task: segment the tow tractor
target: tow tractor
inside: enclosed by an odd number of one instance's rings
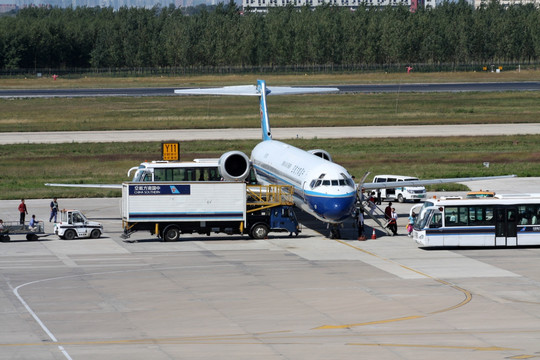
[[[96,239],[100,237],[103,232],[103,225],[97,222],[88,220],[85,215],[78,210],[64,210],[66,209],[60,211],[60,221],[54,225],[54,233],[62,239],[69,240],[76,238],[91,238]]]

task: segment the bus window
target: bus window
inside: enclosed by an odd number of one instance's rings
[[[431,219],[430,226],[428,227],[433,228],[438,228],[442,226],[442,214],[440,213],[434,213]]]
[[[154,181],[152,179],[152,175],[150,173],[144,172],[146,173],[142,174],[140,181],[143,182],[150,182]]]
[[[445,225],[448,226],[457,226],[458,220],[458,208],[456,207],[447,207],[444,209],[445,219]]]

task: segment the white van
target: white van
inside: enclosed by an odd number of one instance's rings
[[[392,199],[400,201],[398,202],[403,202],[407,200],[411,200],[417,202],[426,198],[426,190],[424,186],[416,186],[414,187],[408,186],[404,187],[401,187],[384,189],[380,189],[382,199]],[[398,175],[378,175],[373,178],[373,183],[395,182],[406,181],[416,181],[420,179],[414,177]]]

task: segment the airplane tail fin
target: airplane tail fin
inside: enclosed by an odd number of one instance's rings
[[[226,95],[249,96],[259,96],[260,100],[260,112],[261,118],[262,140],[268,140],[272,139],[270,125],[268,115],[266,97],[268,95],[281,95],[304,94],[315,93],[338,92],[339,88],[327,87],[306,87],[302,88],[298,87],[266,87],[266,84],[264,80],[258,80],[257,85],[230,86],[218,88],[183,89],[175,90],[175,94],[184,95]]]
[[[260,113],[261,119],[262,139],[263,141],[272,139],[271,130],[269,122],[267,107],[266,98],[267,93],[266,84],[264,80],[258,80],[257,89],[260,95],[259,100],[260,98]]]

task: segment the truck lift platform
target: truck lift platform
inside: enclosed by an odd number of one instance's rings
[[[0,242],[7,242],[11,240],[11,235],[26,235],[26,239],[30,241],[34,241],[39,240],[39,235],[46,236],[44,230],[44,225],[43,221],[39,221],[35,228],[30,228],[30,226],[26,224],[21,224],[15,221],[10,222],[3,222],[3,230],[0,230]]]
[[[293,206],[294,202],[293,198],[294,190],[293,186],[289,185],[274,185],[249,185],[246,187],[247,195],[247,213],[250,213],[278,206]]]

